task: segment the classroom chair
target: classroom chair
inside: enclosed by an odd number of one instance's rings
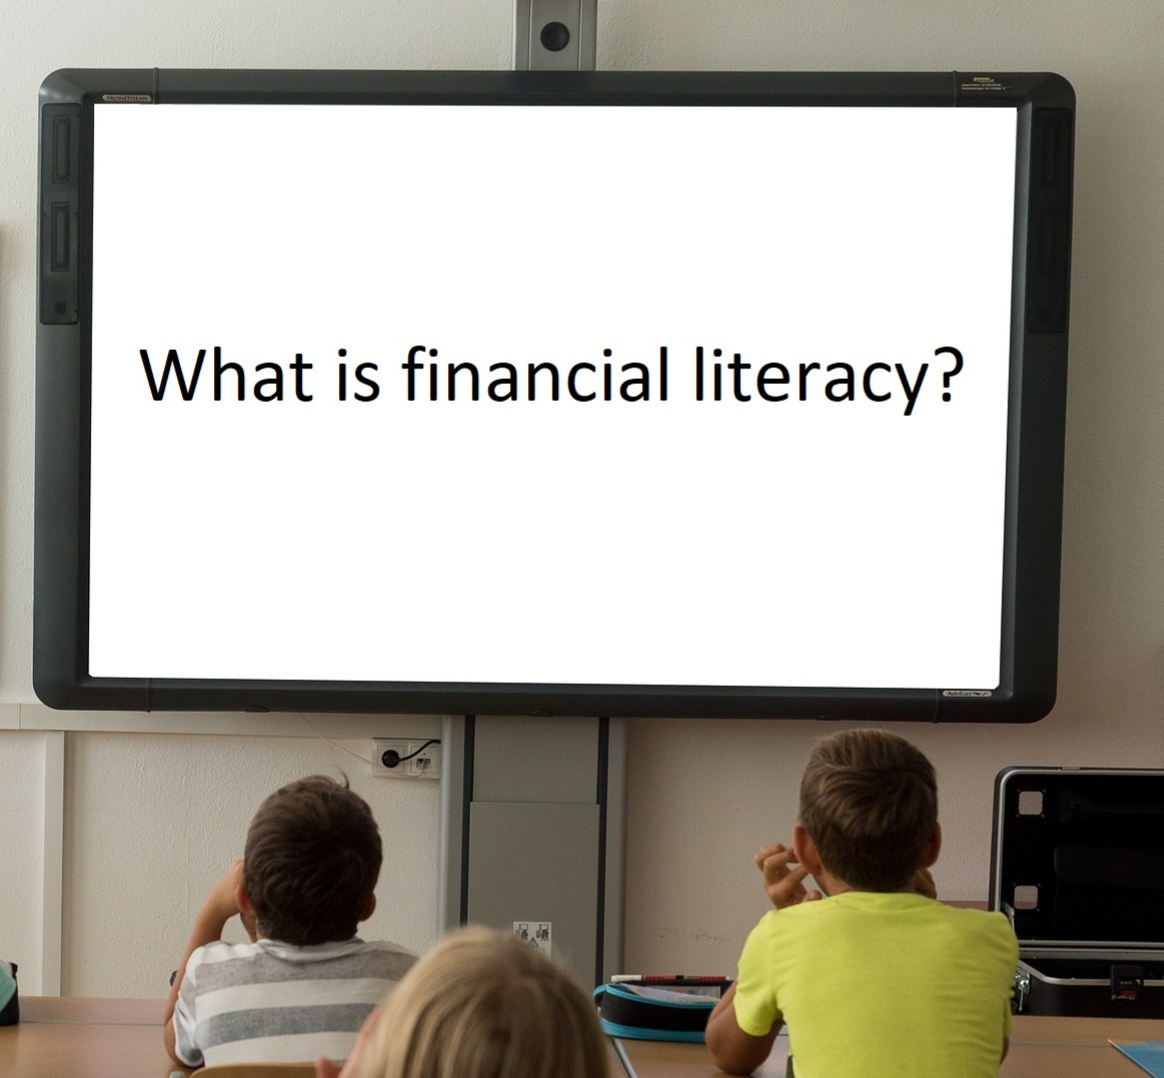
[[[196,1072],[200,1078],[315,1078],[314,1063],[234,1063],[208,1066]]]

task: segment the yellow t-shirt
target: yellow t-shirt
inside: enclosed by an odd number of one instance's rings
[[[748,1035],[763,1036],[780,1020],[787,1025],[796,1078],[997,1078],[1003,1039],[1010,1031],[1009,1000],[1018,959],[1018,943],[1003,914],[952,908],[915,894],[852,891],[766,914],[750,935],[741,954],[734,1007],[737,1023]]]

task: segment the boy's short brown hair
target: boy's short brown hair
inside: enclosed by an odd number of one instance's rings
[[[245,844],[243,877],[261,935],[299,946],[351,939],[366,909],[377,882],[382,860],[382,844],[369,804],[348,786],[326,776],[318,775],[292,782],[267,797],[250,823]]]
[[[800,821],[815,843],[821,860],[828,871],[856,889],[884,892],[896,891],[907,885],[919,867],[937,824],[937,791],[934,767],[920,750],[904,739],[879,729],[856,729],[822,738],[815,747],[804,770],[800,793]]]

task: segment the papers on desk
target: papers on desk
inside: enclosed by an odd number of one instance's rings
[[[1122,1041],[1110,1040],[1112,1045],[1155,1078],[1164,1078],[1164,1041]]]
[[[719,988],[695,987],[687,989],[665,989],[629,984],[624,984],[623,988],[631,993],[648,999],[680,1005],[701,1005],[706,1007],[709,998],[714,1000],[719,998]]]

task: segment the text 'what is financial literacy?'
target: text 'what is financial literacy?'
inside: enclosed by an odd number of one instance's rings
[[[311,402],[326,394],[341,402],[371,403],[390,393],[407,402],[615,402],[664,404],[680,395],[699,403],[729,402],[783,404],[815,401],[836,404],[864,401],[879,405],[894,405],[907,417],[930,398],[947,404],[953,400],[952,381],[965,367],[962,351],[948,344],[934,349],[932,359],[901,361],[878,358],[864,363],[808,361],[755,360],[740,353],[696,345],[683,364],[663,345],[651,360],[619,362],[610,348],[603,349],[601,361],[579,361],[568,365],[548,360],[521,364],[504,361],[486,363],[441,357],[439,348],[417,344],[398,365],[352,357],[340,347],[331,370],[298,352],[292,361],[247,364],[229,357],[222,346],[192,350],[168,349],[163,360],[145,348],[139,349],[146,387],[153,401],[210,399],[214,401]]]

